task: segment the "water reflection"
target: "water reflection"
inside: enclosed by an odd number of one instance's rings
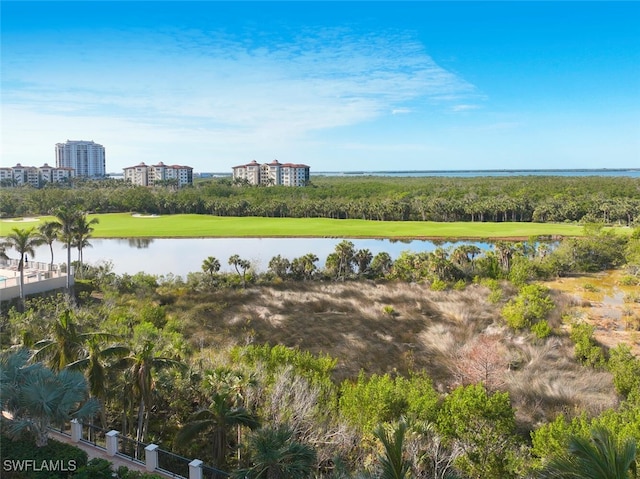
[[[139,249],[144,249],[148,248],[155,239],[149,238],[129,238],[127,239],[118,239],[117,241],[123,242],[127,242],[129,246]]]
[[[221,271],[233,271],[228,263],[229,257],[235,254],[250,261],[255,269],[262,272],[266,271],[270,258],[279,255],[290,260],[313,252],[319,259],[318,266],[322,267],[326,258],[343,238],[192,238],[186,239],[90,239],[92,247],[83,250],[84,262],[92,264],[112,262],[114,271],[118,274],[135,274],[142,271],[149,274],[158,275],[172,274],[185,278],[188,273],[201,271],[202,261],[209,256],[215,256],[221,263]],[[350,239],[357,249],[368,248],[374,256],[380,252],[387,252],[394,260],[402,251],[425,252],[433,251],[437,246],[447,248],[469,242],[451,242],[441,241],[415,240]],[[54,262],[62,264],[67,256],[63,244],[54,244]],[[47,245],[36,248],[36,259],[49,258],[49,249]],[[483,250],[492,248],[490,242],[473,242]]]

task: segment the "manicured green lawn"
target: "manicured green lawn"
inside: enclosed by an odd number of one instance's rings
[[[334,220],[322,218],[299,219],[295,218],[223,217],[201,215],[181,215],[150,217],[137,217],[127,213],[90,215],[99,219],[93,235],[97,238],[166,237],[330,237],[409,238],[525,238],[540,235],[578,236],[582,234],[582,226],[567,224],[514,223],[471,223],[467,222],[447,223],[421,222],[383,222],[359,220]],[[5,236],[13,227],[26,228],[37,226],[39,222],[52,219],[52,217],[40,217],[38,222],[20,222],[8,220],[0,220],[0,233]],[[629,230],[624,228],[615,228],[621,232]]]

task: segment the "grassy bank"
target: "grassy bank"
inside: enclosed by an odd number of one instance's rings
[[[89,215],[100,219],[93,234],[94,238],[143,237],[155,238],[168,237],[305,237],[376,238],[524,238],[540,235],[569,236],[578,236],[582,234],[582,226],[573,224],[531,223],[486,223],[454,222],[449,223],[348,220],[335,220],[323,218],[275,218],[253,217],[219,217],[204,215],[138,216],[128,213]],[[5,236],[13,227],[27,228],[54,218],[50,217],[40,217],[31,222],[27,219],[0,220],[0,233]],[[624,227],[619,231],[628,231]]]

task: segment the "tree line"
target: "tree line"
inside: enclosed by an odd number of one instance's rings
[[[135,186],[120,180],[78,181],[68,186],[51,183],[40,189],[28,187],[0,189],[0,216],[7,217],[48,214],[61,204],[96,213],[123,212],[137,212],[151,214],[207,214],[219,216],[306,217],[387,221],[450,221],[598,222],[632,225],[640,216],[640,179],[625,177],[530,177],[424,178],[369,178],[315,177],[310,186],[302,188],[234,186],[228,178],[200,181],[193,187],[176,190],[168,186],[152,188]]]
[[[197,336],[203,327],[184,323],[169,312],[172,303],[182,299],[207,317],[216,318],[235,296],[223,295],[219,304],[204,300],[213,292],[238,291],[238,301],[250,301],[246,288],[256,285],[300,285],[312,281],[341,283],[369,280],[423,284],[432,289],[463,288],[476,281],[488,286],[490,300],[501,304],[501,320],[515,332],[531,332],[538,342],[556,334],[545,319],[555,306],[547,289],[531,281],[540,277],[626,266],[629,281],[640,282],[640,229],[625,238],[589,225],[585,237],[567,240],[551,247],[535,239],[515,243],[497,242],[489,252],[467,244],[426,253],[405,252],[393,261],[385,252],[375,256],[347,241],[339,243],[320,269],[313,252],[291,260],[274,256],[264,274],[253,271],[250,262],[235,254],[227,260],[235,272],[220,275],[220,260],[211,255],[203,260],[201,273],[192,273],[186,282],[142,274],[117,276],[101,265],[84,267],[85,280],[79,281],[76,301],[64,296],[32,298],[23,312],[13,308],[1,314],[0,406],[11,415],[2,417],[3,430],[15,436],[30,432],[39,446],[46,442],[46,427],[62,419],[83,418],[144,442],[150,441],[191,457],[198,457],[238,478],[312,478],[341,479],[433,478],[450,479],[588,477],[595,464],[605,464],[602,475],[593,477],[635,479],[637,442],[640,438],[640,361],[625,345],[607,351],[593,340],[593,329],[581,323],[570,325],[577,360],[587,367],[611,373],[620,405],[595,416],[559,415],[553,422],[538,424],[523,433],[516,422],[516,412],[499,379],[510,366],[496,353],[501,340],[485,332],[460,353],[456,371],[460,384],[448,391],[439,391],[423,371],[413,370],[406,374],[366,374],[336,382],[336,358],[279,345],[259,344],[237,345],[228,350],[194,348],[186,334]],[[386,321],[394,321],[394,310],[384,311]]]

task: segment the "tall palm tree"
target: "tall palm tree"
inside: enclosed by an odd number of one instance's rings
[[[153,342],[147,339],[141,348],[119,361],[116,367],[121,367],[126,368],[125,374],[131,382],[132,388],[132,392],[137,396],[138,404],[138,421],[136,439],[140,442],[144,442],[145,435],[148,428],[149,416],[149,412],[153,405],[153,392],[155,388],[155,382],[153,376],[154,372],[163,369],[172,368],[176,368],[181,370],[185,369],[185,365],[179,361],[166,357],[155,355]]]
[[[61,227],[60,223],[53,221],[41,223],[38,228],[38,235],[44,244],[48,245],[50,249],[51,259],[51,264],[50,262],[51,269],[53,268],[54,260],[53,242],[58,239],[58,235]]]
[[[229,432],[233,426],[239,425],[255,429],[259,426],[259,420],[244,407],[234,407],[228,394],[217,393],[213,394],[209,408],[198,411],[192,416],[191,421],[183,426],[178,433],[174,442],[178,443],[190,441],[208,431],[211,435],[214,461],[215,466],[221,469],[225,468],[229,444]]]
[[[31,361],[46,361],[53,370],[59,371],[78,360],[88,340],[106,340],[112,338],[112,335],[104,332],[99,332],[83,333],[79,331],[76,324],[73,320],[73,316],[71,310],[65,310],[53,324],[51,334],[49,338],[43,339],[34,344],[35,351]]]
[[[286,427],[274,428],[263,428],[255,432],[250,439],[249,444],[253,465],[249,468],[236,471],[231,477],[235,479],[306,479],[311,477],[316,461],[316,454],[313,448],[308,445],[295,441],[291,430]]]
[[[223,367],[219,367],[205,373],[203,382],[208,385],[215,391],[227,397],[232,407],[238,408],[241,407],[248,409],[248,394],[251,389],[256,387],[258,383],[255,372],[247,374],[241,371]],[[237,444],[240,444],[242,439],[242,430],[243,424],[236,424],[237,434]],[[240,460],[240,448],[237,448],[237,459]]]
[[[587,439],[575,436],[569,439],[568,454],[557,458],[553,459],[543,471],[540,477],[546,479],[632,479],[637,478],[636,445],[634,440],[630,438],[622,442],[618,442],[615,436],[607,429],[603,427],[596,427],[591,430],[591,437]]]
[[[19,284],[19,293],[22,303],[23,309],[25,300],[24,287],[24,270],[25,256],[30,254],[33,257],[35,257],[35,248],[42,243],[41,239],[36,235],[34,228],[26,229],[28,230],[13,228],[11,233],[6,237],[5,242],[6,246],[14,249],[19,253],[20,257],[19,265],[18,267],[20,275]]]
[[[87,342],[84,353],[84,357],[67,365],[67,369],[84,371],[89,387],[89,391],[91,396],[99,401],[101,408],[101,418],[102,426],[105,427],[106,423],[106,418],[104,412],[104,405],[106,401],[107,391],[107,381],[108,371],[111,365],[106,363],[111,359],[124,357],[130,354],[130,349],[125,346],[117,345],[102,347],[104,343],[102,339],[98,336],[93,336]]]
[[[60,229],[59,236],[62,242],[64,243],[67,250],[67,255],[66,270],[67,276],[66,287],[69,292],[71,288],[71,249],[75,236],[75,226],[81,213],[77,210],[63,206],[55,211],[54,215],[60,224]]]
[[[355,245],[350,241],[344,240],[337,245],[336,246],[334,252],[337,259],[337,275],[336,279],[341,279],[343,280],[353,272],[353,267],[355,252]]]
[[[74,227],[72,246],[76,247],[78,251],[78,259],[80,271],[82,273],[83,257],[83,249],[86,247],[91,247],[89,240],[93,231],[94,231],[93,225],[97,224],[100,221],[96,218],[89,220],[84,213],[78,214]]]

